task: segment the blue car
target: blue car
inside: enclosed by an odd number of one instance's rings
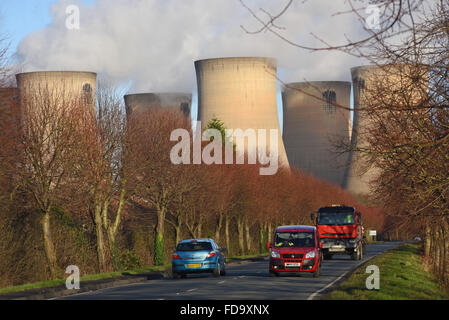
[[[216,277],[225,275],[226,259],[223,253],[228,251],[224,248],[220,249],[218,245],[211,239],[190,239],[179,242],[172,257],[172,273],[174,279],[183,278],[190,273],[213,273]]]

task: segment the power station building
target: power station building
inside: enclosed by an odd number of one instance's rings
[[[191,107],[192,95],[188,93],[142,93],[138,94],[133,94],[125,95],[124,98],[126,107],[126,111],[128,116],[133,112],[140,112],[150,108],[155,108],[157,107],[181,111],[186,117],[190,117]]]
[[[66,71],[47,71],[43,72],[38,72],[20,73],[16,75],[17,87],[19,88],[20,96],[22,103],[29,97],[37,98],[37,96],[55,99],[62,101],[84,98],[89,105],[90,103],[94,109],[95,105],[96,79],[96,73],[90,72]]]
[[[352,144],[353,148],[358,149],[369,146],[366,137],[372,129],[376,129],[377,124],[372,122],[367,112],[372,107],[380,107],[389,108],[384,111],[386,120],[391,113],[392,108],[398,108],[398,110],[403,106],[415,106],[421,103],[424,95],[427,95],[428,81],[428,68],[423,66],[399,65],[384,65],[380,66],[372,65],[351,68],[351,73],[353,85],[354,106]],[[351,153],[350,160],[351,164],[348,168],[347,177],[347,189],[354,194],[370,194],[370,183],[376,179],[379,173],[379,169],[371,166],[363,155],[355,151]]]
[[[275,59],[259,57],[235,57],[231,58],[224,58],[208,59],[195,61],[198,93],[198,118],[204,128],[212,118],[217,118],[223,122],[226,129],[240,129],[244,131],[248,129],[266,129],[266,141],[264,146],[257,144],[257,152],[261,155],[260,148],[265,147],[268,154],[270,146],[270,129],[277,129],[278,137],[277,141],[278,162],[280,166],[288,167],[288,160],[286,155],[278,118],[276,92],[276,76],[277,68]],[[249,141],[245,145],[245,152],[249,155],[249,150],[255,150],[256,146],[249,145]]]
[[[351,83],[340,81],[314,81],[308,82],[289,83],[285,86],[282,93],[283,109],[283,138],[290,166],[298,168],[304,172],[337,185],[344,187],[346,183],[345,178],[345,169],[347,165],[348,157],[347,153],[340,154],[339,144],[348,144],[350,140],[351,121],[350,114],[350,101]]]

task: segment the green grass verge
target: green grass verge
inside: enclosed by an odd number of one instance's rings
[[[382,254],[368,262],[352,274],[349,278],[344,281],[334,290],[330,292],[321,299],[326,300],[426,300],[430,299],[434,300],[449,299],[449,295],[444,289],[440,287],[436,278],[430,273],[425,271],[422,262],[421,256],[419,252],[420,244],[406,244]],[[366,289],[365,281],[370,274],[365,273],[367,265],[375,265],[379,267],[380,275],[380,290],[370,290]]]
[[[126,271],[120,271],[107,273],[93,274],[88,275],[80,277],[80,281],[86,281],[99,280],[111,278],[123,275],[134,275],[138,274],[158,271],[162,271],[167,269],[172,266],[167,264],[163,266],[158,266]],[[65,284],[66,280],[65,278],[63,279],[58,279],[45,281],[26,284],[1,288],[0,289],[0,294],[19,292],[27,290],[47,288],[61,285]]]
[[[142,274],[152,272],[163,271],[171,269],[171,264],[165,264],[165,265],[126,271],[121,271],[106,273],[85,275],[87,276],[81,276],[80,281],[86,281],[99,280],[111,278],[123,275],[131,275]],[[63,279],[58,279],[13,286],[2,288],[0,288],[0,294],[12,293],[35,289],[39,289],[57,286],[65,284],[66,280],[65,278]],[[259,257],[267,256],[268,252],[263,254],[259,254],[240,256],[231,257],[227,257],[227,261],[235,261]]]

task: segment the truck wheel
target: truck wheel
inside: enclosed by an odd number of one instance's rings
[[[356,251],[351,254],[352,261],[353,260],[361,260],[362,258],[362,254],[361,250],[362,251],[360,246],[358,246]]]
[[[358,260],[359,253],[357,252],[359,252],[359,248],[356,249],[358,250],[352,253],[351,254],[351,259],[354,260]]]
[[[270,270],[269,272],[269,276],[272,277],[277,277],[280,275],[278,273]]]

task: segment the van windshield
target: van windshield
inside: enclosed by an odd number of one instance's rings
[[[277,232],[275,236],[275,241],[274,246],[277,247],[314,247],[314,232]]]

